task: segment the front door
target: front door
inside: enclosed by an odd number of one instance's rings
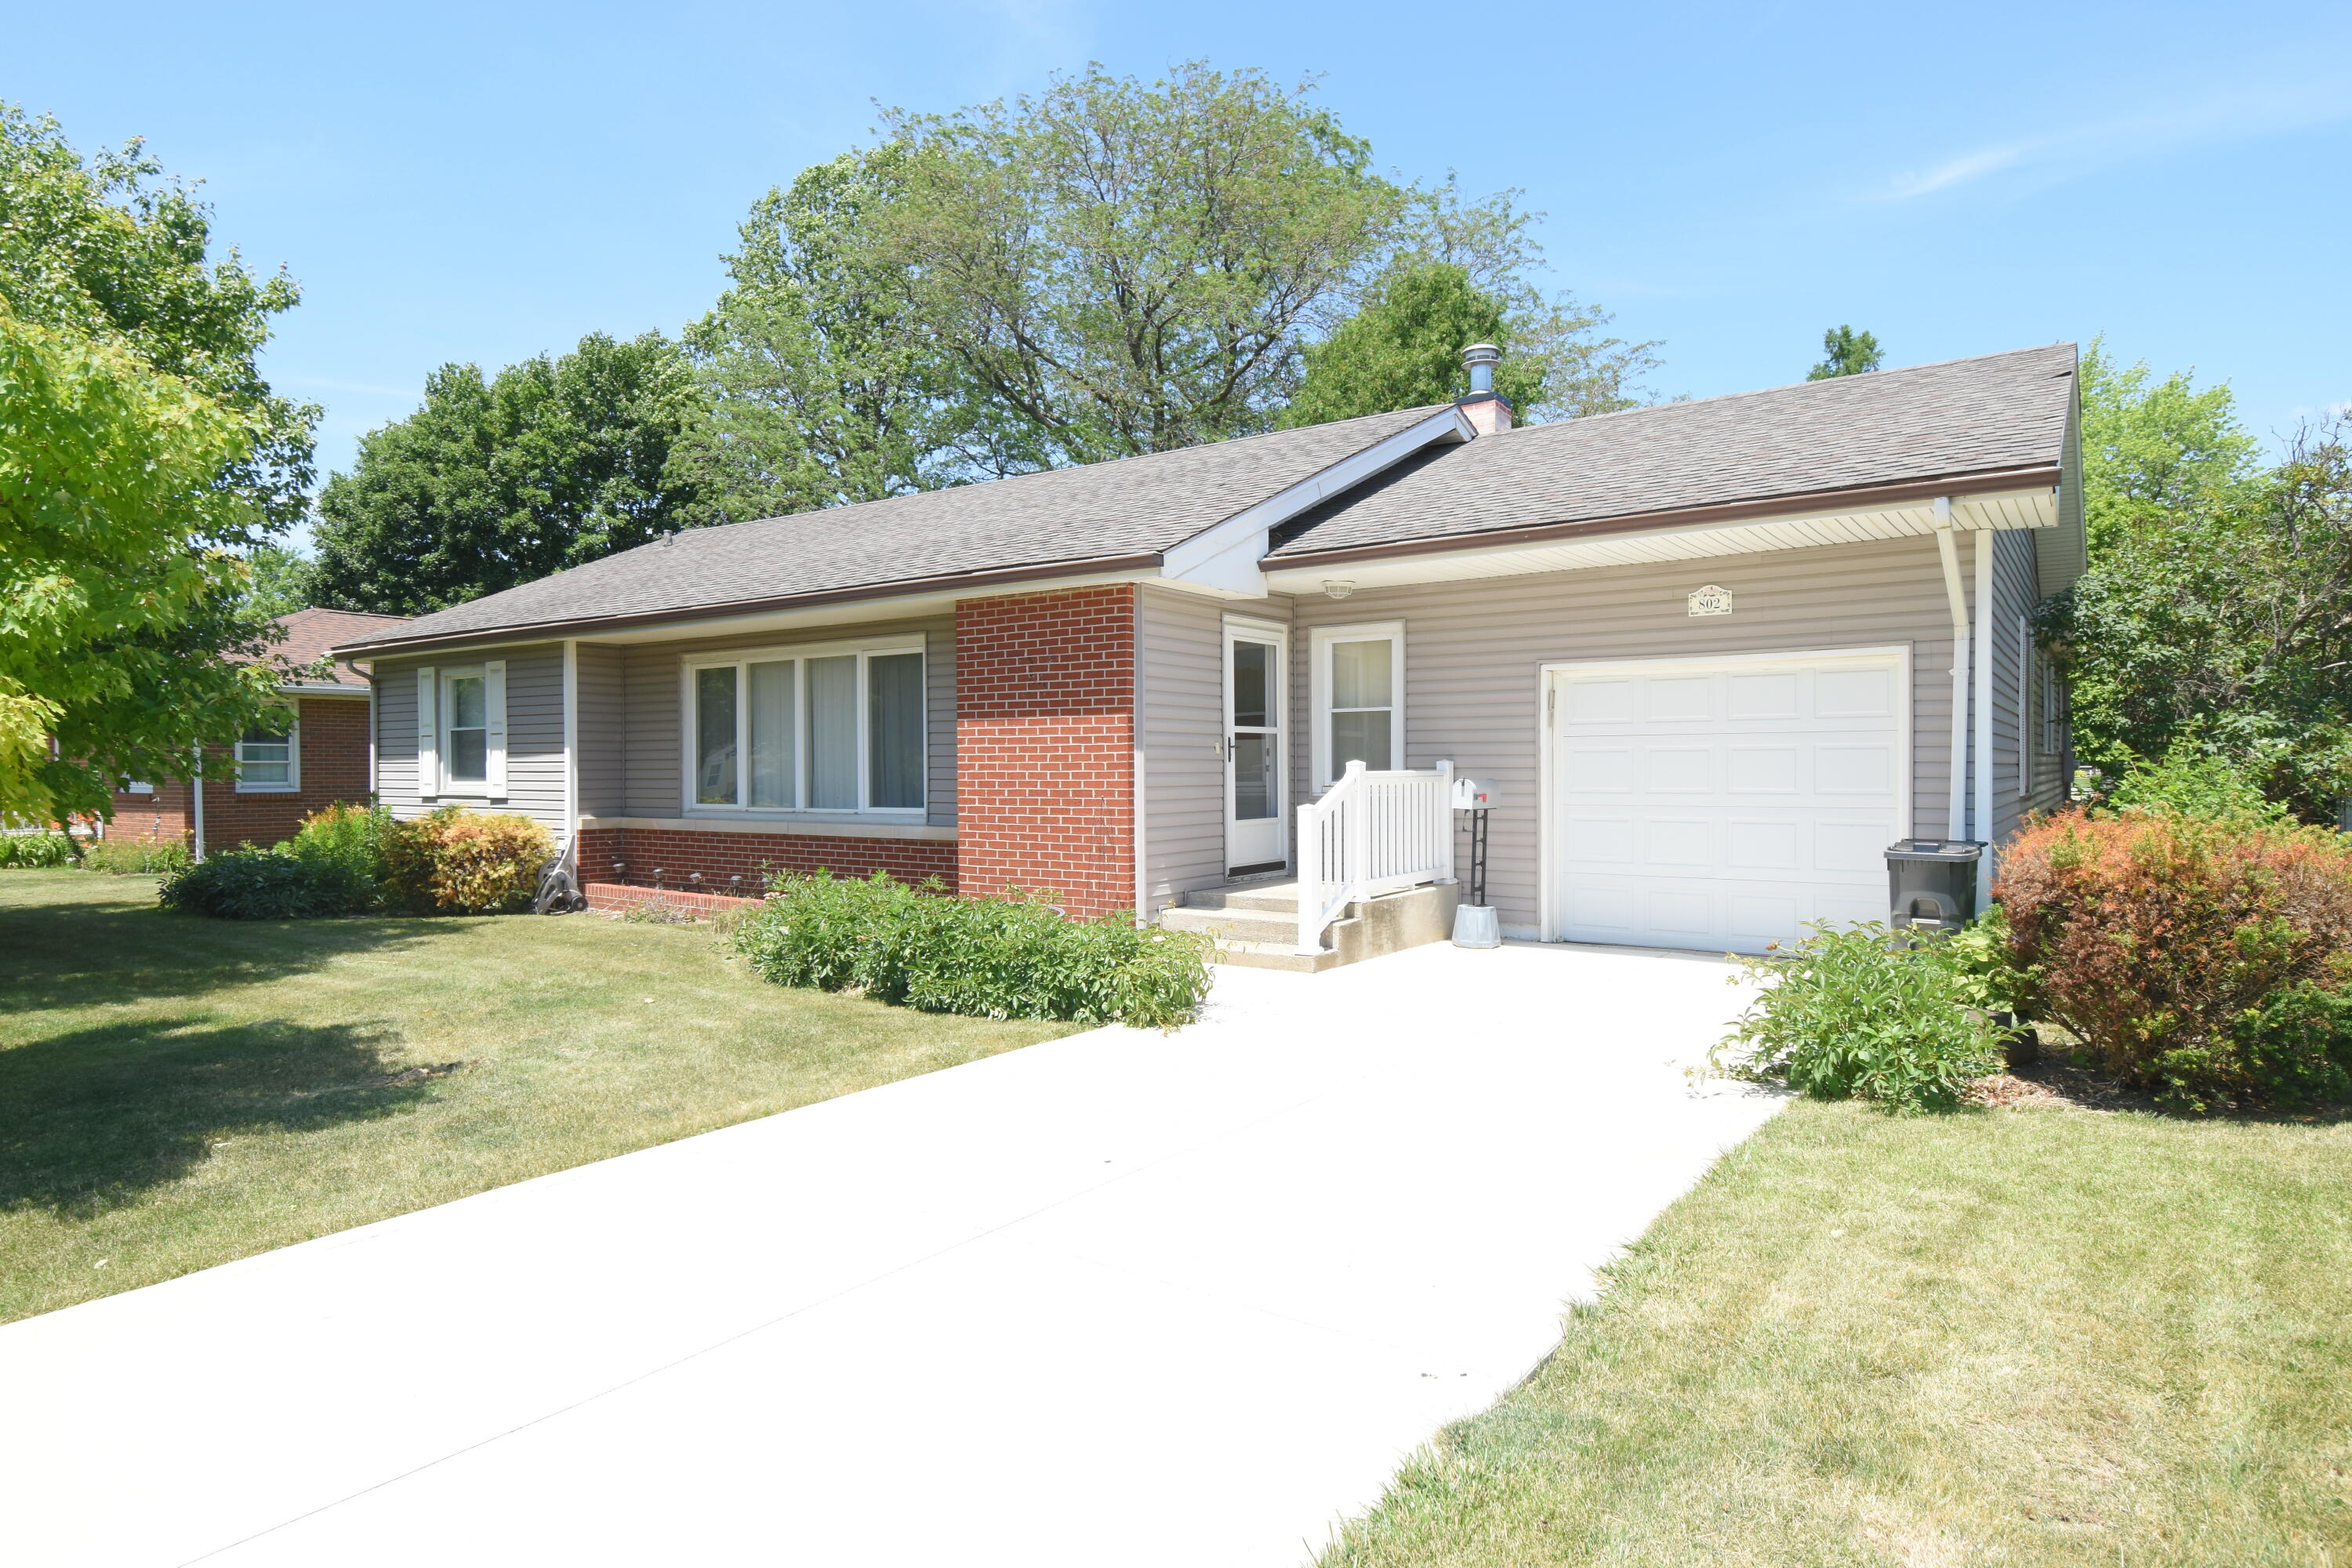
[[[1288,862],[1282,716],[1285,689],[1286,634],[1276,626],[1229,621],[1226,629],[1225,666],[1226,865],[1231,872],[1278,869]]]

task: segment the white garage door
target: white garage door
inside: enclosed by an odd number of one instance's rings
[[[1559,935],[1570,941],[1754,952],[1798,938],[1807,921],[1886,919],[1885,846],[1906,834],[1907,701],[1902,656],[1881,653],[1569,667],[1555,673],[1554,883]]]

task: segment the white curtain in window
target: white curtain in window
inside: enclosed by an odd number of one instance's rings
[[[809,805],[821,809],[855,809],[858,808],[857,703],[857,658],[841,655],[807,660],[807,730],[809,743]]]
[[[750,804],[754,806],[790,807],[796,804],[795,736],[796,667],[793,661],[768,661],[749,665],[749,698]]]

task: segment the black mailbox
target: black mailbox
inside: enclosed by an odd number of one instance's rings
[[[1986,845],[1974,841],[1911,838],[1898,841],[1884,851],[1889,872],[1890,926],[1932,935],[1959,931],[1975,916],[1976,868]]]

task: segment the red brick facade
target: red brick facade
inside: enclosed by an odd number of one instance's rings
[[[993,895],[1010,888],[1048,891],[1073,916],[1096,916],[1133,906],[1133,771],[1136,589],[1128,584],[961,601],[957,611],[957,805],[961,890]]]
[[[246,842],[268,847],[291,837],[304,816],[335,802],[363,804],[371,800],[368,724],[370,703],[362,697],[299,698],[299,790],[281,793],[239,793],[236,787],[234,761],[226,750],[207,752],[204,787],[205,835],[207,849],[230,848]],[[159,783],[152,794],[117,793],[109,835],[142,839],[191,838],[194,832],[190,786],[183,783]]]
[[[589,911],[602,913],[622,913],[637,907],[656,904],[698,920],[730,910],[757,907],[758,899],[654,889],[647,887],[591,881],[582,889]]]
[[[957,844],[947,841],[632,828],[590,828],[582,832],[578,874],[582,882],[623,882],[652,886],[657,874],[664,888],[756,894],[772,871],[813,872],[823,867],[842,877],[865,877],[880,868],[902,881],[919,883],[936,876],[952,889],[958,882]]]

